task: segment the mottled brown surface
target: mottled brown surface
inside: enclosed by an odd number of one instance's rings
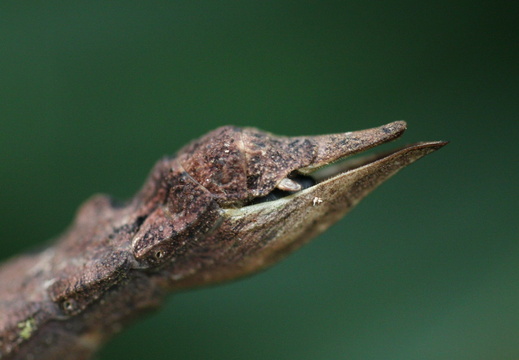
[[[290,193],[284,190],[291,187],[301,174],[307,174],[324,165],[398,137],[405,129],[405,122],[396,122],[378,128],[348,133],[311,137],[280,137],[251,128],[222,127],[183,148],[176,157],[162,159],[155,166],[140,192],[123,206],[102,195],[93,197],[80,208],[73,224],[53,245],[39,253],[23,255],[12,259],[0,266],[0,359],[77,359],[87,359],[108,339],[139,314],[159,306],[166,292],[230,280],[256,272],[276,262],[330,226],[386,179],[408,164],[446,144],[441,142],[421,143],[409,146],[386,156],[357,161],[315,175],[316,185]],[[254,204],[267,195],[273,200]]]

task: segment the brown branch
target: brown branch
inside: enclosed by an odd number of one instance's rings
[[[86,360],[108,339],[141,313],[159,306],[167,292],[235,279],[255,272],[276,262],[334,223],[377,186],[406,165],[443,146],[444,142],[418,143],[382,156],[371,156],[321,169],[322,166],[396,138],[405,130],[405,122],[396,122],[378,128],[341,134],[310,137],[280,137],[249,128],[223,127],[188,145],[172,158],[165,158],[157,163],[140,192],[126,204],[119,204],[105,196],[95,196],[81,207],[72,225],[52,246],[39,253],[22,255],[0,265],[0,359]]]

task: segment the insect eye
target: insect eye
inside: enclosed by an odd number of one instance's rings
[[[61,302],[61,306],[64,311],[69,314],[72,314],[76,312],[78,308],[78,305],[75,299],[71,298],[67,298]]]
[[[162,248],[160,248],[152,250],[148,256],[148,262],[152,265],[159,265],[163,263],[168,257],[168,251]]]

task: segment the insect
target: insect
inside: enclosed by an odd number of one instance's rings
[[[161,159],[152,170],[142,189],[129,201],[120,203],[105,195],[95,196],[81,206],[73,223],[51,246],[37,253],[19,255],[0,266],[0,359],[88,359],[109,338],[142,313],[160,305],[166,293],[235,279],[258,271],[277,262],[337,221],[382,182],[410,163],[444,146],[446,142],[416,143],[383,155],[370,155],[341,162],[337,161],[397,138],[405,131],[406,123],[399,121],[372,129],[329,135],[289,137],[278,136],[252,128],[222,127],[187,145],[174,156]]]

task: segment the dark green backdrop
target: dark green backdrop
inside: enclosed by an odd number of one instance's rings
[[[152,359],[519,359],[519,292],[518,161],[519,37],[516,29],[518,6],[513,1],[365,1],[277,1],[136,1],[2,2],[0,6],[0,174],[1,256],[2,260],[59,234],[71,220],[77,206],[94,192],[106,192],[125,199],[137,191],[155,160],[209,130],[224,124],[248,125],[287,135],[315,134],[362,129],[401,119],[408,120],[409,129],[402,143],[423,140],[450,140],[452,144],[398,174],[331,230],[273,269],[245,281],[173,296],[163,309],[118,336],[98,357],[103,360]]]

